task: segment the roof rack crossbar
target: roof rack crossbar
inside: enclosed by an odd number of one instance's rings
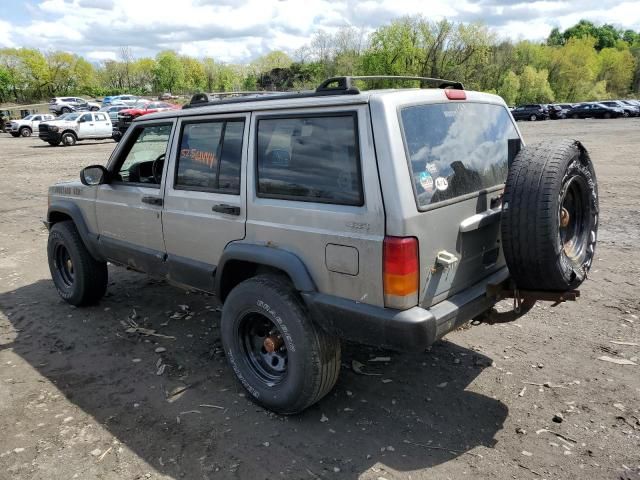
[[[451,88],[463,90],[464,86],[461,82],[443,79],[415,76],[373,75],[375,76],[351,76],[333,77],[326,80],[316,89],[316,92],[335,92],[340,91],[359,90],[353,84],[354,80],[372,81],[377,80],[404,81],[402,80],[418,81],[422,84],[428,82],[437,83],[439,88]],[[329,86],[336,83],[334,88]]]

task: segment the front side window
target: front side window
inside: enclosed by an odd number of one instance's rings
[[[84,122],[91,122],[93,119],[92,114],[88,113],[86,114],[84,114],[81,119]]]
[[[257,173],[257,196],[326,203],[353,205],[363,205],[363,197],[357,136],[356,114],[337,114],[333,116],[313,116],[260,119],[258,124]]]
[[[508,144],[510,139],[519,139],[518,134],[506,109],[499,105],[472,103],[451,103],[409,106],[400,110],[406,149],[409,160],[419,207],[424,208],[439,202],[475,192],[502,184],[506,181],[508,166]]]
[[[192,123],[187,123],[183,126],[180,145],[175,186],[178,189],[185,189],[222,192],[222,193],[239,194],[240,188],[240,172],[244,126],[244,120],[223,120]]]
[[[122,159],[116,167],[115,181],[130,183],[142,183],[151,186],[157,186],[161,183],[164,161],[172,127],[169,123],[164,125],[150,125],[135,128],[128,139],[126,149],[121,158]]]

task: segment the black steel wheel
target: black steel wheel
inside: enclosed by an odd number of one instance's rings
[[[95,303],[103,296],[107,288],[108,274],[106,263],[94,259],[84,244],[75,226],[72,221],[63,221],[56,224],[51,228],[48,239],[47,250],[49,267],[53,282],[60,296],[70,304],[77,306]]]
[[[278,383],[286,377],[288,362],[287,349],[280,330],[268,317],[259,313],[249,313],[240,320],[238,335],[248,361],[248,365],[252,369],[253,373],[267,383]]]
[[[322,398],[332,389],[337,379],[340,367],[340,341],[322,330],[311,319],[301,298],[285,277],[274,274],[267,274],[245,280],[233,288],[225,300],[222,313],[221,336],[226,357],[241,385],[246,389],[253,401],[280,414],[298,413]]]

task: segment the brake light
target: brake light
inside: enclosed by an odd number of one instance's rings
[[[418,241],[415,237],[394,237],[386,236],[383,243],[383,277],[385,306],[400,309],[406,309],[416,305],[418,300],[419,280],[419,264]]]
[[[466,100],[466,92],[463,90],[457,89],[448,88],[444,89],[446,97],[450,100]]]

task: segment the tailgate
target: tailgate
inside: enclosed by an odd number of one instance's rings
[[[475,284],[505,265],[500,246],[500,215],[501,195],[507,175],[509,151],[520,138],[511,116],[505,107],[497,104],[457,101],[453,102],[407,106],[401,109],[400,114],[406,153],[409,163],[418,214],[407,220],[405,235],[417,237],[419,244],[420,270],[420,306],[428,307]]]

